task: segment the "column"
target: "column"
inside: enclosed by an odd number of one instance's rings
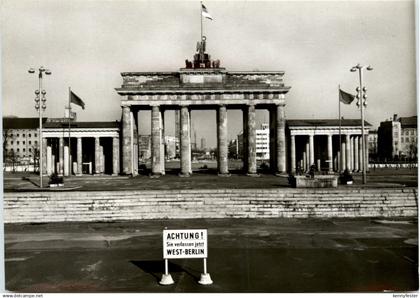
[[[187,106],[182,106],[180,114],[180,133],[181,135],[180,144],[181,170],[180,177],[186,177],[190,176],[192,172],[191,169],[191,150],[190,127],[190,115]]]
[[[248,175],[252,176],[257,175],[256,152],[256,133],[255,110],[255,105],[250,105],[246,108],[248,108],[248,117],[247,130],[248,134],[247,138],[248,152],[248,164],[247,175]]]
[[[57,173],[56,166],[56,159],[55,155],[53,155],[51,156],[52,168],[52,173]]]
[[[245,173],[248,171],[248,108],[246,107],[244,108],[243,109],[243,131],[242,138],[243,144],[242,153],[243,165],[243,169]]]
[[[64,163],[64,141],[63,137],[60,137],[59,140],[59,164],[58,175],[62,176],[64,173],[64,167],[63,169]]]
[[[350,167],[349,169],[351,173],[354,169],[353,164],[354,166],[354,144],[353,142],[354,136],[350,136],[350,157],[349,155],[350,159]]]
[[[285,125],[285,105],[278,105],[277,108],[277,122],[276,120],[277,128],[277,133],[276,137],[277,143],[277,157],[276,155],[277,163],[277,169],[278,173],[284,174],[286,171],[286,148]]]
[[[354,136],[354,146],[353,144],[354,150],[354,171],[357,172],[359,171],[359,147],[358,136]]]
[[[308,171],[311,164],[310,163],[310,150],[309,139],[309,135],[308,138],[306,141],[305,149],[306,157],[306,164],[305,171]]]
[[[227,111],[226,106],[219,106],[217,113],[217,129],[218,161],[218,174],[222,176],[229,175],[228,166],[228,152],[227,129]]]
[[[161,151],[160,155],[161,159],[160,163],[161,165],[161,174],[164,175],[165,175],[165,145],[166,147],[165,137],[164,120],[165,120],[164,115],[164,111],[162,108],[160,112],[161,130]]]
[[[112,155],[113,157],[112,172],[112,176],[116,176],[119,174],[120,166],[120,152],[119,147],[120,149],[120,144],[119,137],[113,137],[113,151]]]
[[[277,120],[276,113],[277,115],[277,110],[276,106],[273,106],[269,108],[269,138],[270,136],[269,144],[270,166],[270,168],[273,173],[277,172],[277,160],[276,162],[277,153],[276,148],[277,144],[277,140],[276,136],[277,132]]]
[[[290,154],[291,160],[291,173],[294,174],[296,173],[296,147],[295,142],[296,144],[295,137],[296,139],[295,135],[291,135],[291,146],[290,150],[291,156]]]
[[[162,171],[161,162],[161,147],[162,143],[161,128],[161,115],[159,106],[152,106],[151,121],[151,160],[152,176],[157,177],[161,175],[161,169]]]
[[[307,155],[306,151],[307,150],[303,151],[303,160],[302,171],[305,172],[307,171]]]
[[[358,150],[359,159],[358,161],[359,163],[358,168],[359,166],[359,171],[362,171],[363,169],[363,154],[362,149],[363,151],[362,142],[362,138],[360,134],[358,137],[357,135],[358,143]]]
[[[346,151],[345,138],[341,138],[341,153],[340,151],[341,158],[341,171],[344,171],[346,168]]]
[[[327,137],[328,155],[328,162],[329,168],[328,172],[331,173],[333,173],[333,150],[332,139],[332,135],[328,135]]]
[[[104,146],[100,145],[100,150],[99,148],[100,154],[100,173],[103,174],[105,173],[105,157],[103,147]]]
[[[351,135],[347,134],[345,140],[346,156],[346,170],[347,168],[350,172],[351,170],[351,164],[350,153],[351,155],[350,146],[350,136]]]
[[[131,140],[132,132],[130,107],[126,106],[122,106],[122,119],[121,123],[122,127],[122,164],[122,173],[127,175],[132,173],[132,138]]]
[[[314,135],[309,135],[309,163],[308,167],[312,166],[314,163],[315,162],[314,157]]]
[[[83,138],[79,137],[77,139],[77,154],[76,152],[77,158],[77,171],[76,175],[79,176],[81,176],[83,172],[82,154],[82,139]]]
[[[64,170],[64,176],[69,176],[69,148],[68,146],[64,146],[64,162],[63,160],[64,164],[63,166]]]
[[[131,114],[132,128],[133,126],[132,132],[133,130],[132,137],[132,145],[133,143],[132,156],[133,156],[132,160],[133,176],[137,176],[138,174],[138,168],[139,152],[139,148],[138,127],[138,110],[136,109],[132,109]]]
[[[43,137],[45,138],[42,138],[42,147],[43,145],[42,156],[43,161],[42,163],[43,175],[46,175],[47,165],[46,159],[47,153],[47,138]]]
[[[53,173],[52,166],[52,150],[51,146],[47,146],[47,156],[46,160],[47,164],[47,168],[46,171],[47,175],[51,175]]]
[[[95,137],[95,161],[94,159],[95,165],[95,169],[94,174],[99,175],[101,172],[101,155],[102,153],[100,149],[100,139],[99,137]]]

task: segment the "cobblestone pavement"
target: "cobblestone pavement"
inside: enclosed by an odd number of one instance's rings
[[[106,223],[63,223],[28,225],[14,224],[5,226],[5,259],[6,289],[11,291],[32,292],[209,292],[351,292],[412,291],[418,289],[418,224],[416,218],[391,218],[386,219],[365,218],[359,219],[239,219],[156,220]],[[170,260],[169,269],[176,284],[161,287],[158,283],[164,269],[162,258],[162,232],[163,228],[207,228],[209,252],[208,259],[208,271],[214,281],[213,285],[203,286],[196,283],[202,271],[202,261],[198,259]]]
[[[146,175],[142,175],[132,178],[120,176],[114,177],[106,175],[102,176],[88,176],[64,178],[65,189],[90,190],[155,190],[178,189],[190,189],[253,188],[276,188],[289,187],[287,175],[280,177],[267,173],[263,173],[258,177],[249,177],[234,170],[230,177],[219,177],[213,168],[208,169],[197,169],[191,177],[185,178],[178,177],[177,170],[168,170],[168,174],[157,179],[153,179]],[[348,186],[340,185],[340,187],[394,187],[403,185],[410,186],[418,186],[417,169],[378,169],[371,171],[368,175],[368,185],[362,185],[361,180],[361,174],[356,172],[353,176],[355,181],[354,185]],[[4,191],[26,191],[37,190],[39,183],[39,177],[31,173],[16,173],[14,174],[6,173],[4,177]],[[44,185],[46,186],[49,177],[44,177]]]

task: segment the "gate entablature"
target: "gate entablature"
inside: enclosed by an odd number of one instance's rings
[[[274,71],[227,72],[223,68],[211,69],[188,69],[184,68],[177,72],[126,72],[121,74],[123,78],[123,83],[121,87],[116,89],[119,95],[126,96],[122,101],[122,105],[207,105],[222,104],[226,105],[251,104],[264,104],[285,105],[284,96],[291,88],[284,85],[283,80],[284,71]]]

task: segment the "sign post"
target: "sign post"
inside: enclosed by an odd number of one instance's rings
[[[174,283],[168,269],[168,259],[198,258],[203,258],[203,272],[199,281],[198,282],[203,285],[208,285],[214,283],[211,279],[210,275],[207,271],[207,262],[206,262],[208,254],[207,241],[207,229],[172,230],[166,229],[163,232],[163,257],[165,261],[165,271],[160,282],[161,285],[169,285]]]

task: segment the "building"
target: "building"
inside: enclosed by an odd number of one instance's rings
[[[270,156],[270,136],[269,125],[265,123],[261,124],[261,128],[256,130],[256,149],[257,159],[260,160],[268,160]]]
[[[165,149],[166,147],[165,153],[165,157],[168,159],[173,159],[179,156],[179,140],[177,137],[173,136],[165,136]]]
[[[23,165],[36,164],[38,160],[39,156],[38,152],[39,148],[38,144],[39,140],[39,118],[3,117],[3,156],[5,165]],[[43,118],[44,124],[47,118]]]
[[[230,140],[228,146],[228,157],[232,159],[238,159],[239,157],[239,153],[238,139],[232,139],[234,140]]]
[[[207,147],[206,144],[206,139],[205,138],[201,138],[201,150],[204,150],[205,151]]]
[[[118,175],[120,171],[120,124],[118,121],[108,122],[71,122],[69,127],[69,122],[51,121],[46,121],[43,127],[43,165],[46,174],[50,175],[54,173],[65,176],[72,175],[92,174],[99,175],[106,174]]]
[[[376,130],[370,130],[369,133],[368,140],[369,156],[370,160],[375,160],[377,159],[378,151],[378,131]]]
[[[346,169],[352,172],[360,171],[363,169],[362,138],[362,131],[361,124],[359,119],[342,119],[341,122],[337,119],[304,119],[300,120],[286,120],[287,132],[289,139],[289,172],[306,172],[314,164],[318,170],[326,172],[339,172]],[[365,121],[365,145],[367,143],[370,124]],[[368,169],[368,150],[365,150],[365,169]]]
[[[399,159],[417,159],[417,116],[409,117],[402,117],[398,118],[397,114],[394,114],[392,119],[381,122],[378,131],[378,156],[381,161],[389,161]]]
[[[151,142],[150,135],[140,135],[138,136],[139,146],[139,159],[144,162],[145,161],[149,159],[150,159],[151,153]]]

